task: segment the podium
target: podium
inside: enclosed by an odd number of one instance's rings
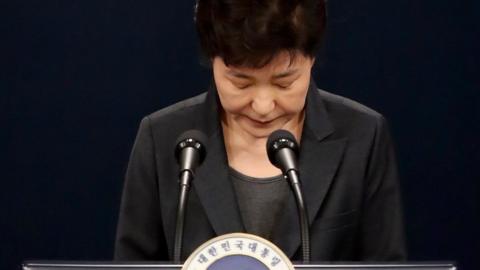
[[[457,270],[456,264],[449,262],[401,262],[397,263],[383,262],[328,262],[294,263],[276,246],[267,240],[257,236],[241,233],[230,233],[213,238],[201,245],[183,263],[161,262],[133,262],[63,261],[27,261],[22,264],[22,270],[239,270],[243,269],[258,270],[368,270]]]
[[[154,263],[150,262],[127,262],[123,263],[117,262],[90,262],[68,261],[27,261],[22,264],[22,270],[181,270],[182,265],[176,264],[158,262]],[[300,264],[294,264],[294,269],[315,270],[456,270],[456,264],[448,262],[438,262],[386,263],[364,263],[360,262],[332,263],[325,263]],[[227,270],[236,270],[234,269],[224,269]]]

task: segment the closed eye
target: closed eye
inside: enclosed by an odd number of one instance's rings
[[[293,82],[290,83],[276,84],[277,87],[284,89],[288,89],[292,86]]]
[[[246,84],[248,85],[236,86],[238,89],[245,89],[251,86],[251,84]]]
[[[287,84],[285,85],[277,85],[278,87],[283,88],[288,88],[292,85],[291,84]]]
[[[245,89],[252,85],[253,83],[250,79],[240,78],[234,77],[236,78],[229,78],[231,84],[238,89]]]
[[[292,74],[284,78],[274,81],[273,82],[276,86],[283,89],[287,89],[291,87],[298,78],[299,78],[300,74],[295,75],[297,76],[291,77],[294,75]]]

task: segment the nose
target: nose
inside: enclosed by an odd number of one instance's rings
[[[275,107],[275,101],[274,94],[270,92],[271,91],[264,89],[262,89],[255,92],[252,101],[251,106],[254,112],[261,116],[265,116],[267,115],[273,111]]]

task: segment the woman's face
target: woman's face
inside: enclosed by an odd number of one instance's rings
[[[224,111],[223,124],[230,128],[244,132],[251,136],[258,138],[264,138],[277,129],[296,130],[303,120],[303,111],[310,79],[311,70],[314,60],[299,53],[292,59],[287,51],[276,56],[268,65],[257,69],[241,67],[227,66],[220,57],[213,58],[213,66],[214,78],[220,101]]]

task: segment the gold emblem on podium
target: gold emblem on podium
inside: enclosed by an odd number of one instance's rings
[[[295,270],[289,259],[279,248],[269,241],[263,238],[254,235],[242,233],[231,233],[214,238],[203,244],[191,254],[183,266],[181,270]]]

